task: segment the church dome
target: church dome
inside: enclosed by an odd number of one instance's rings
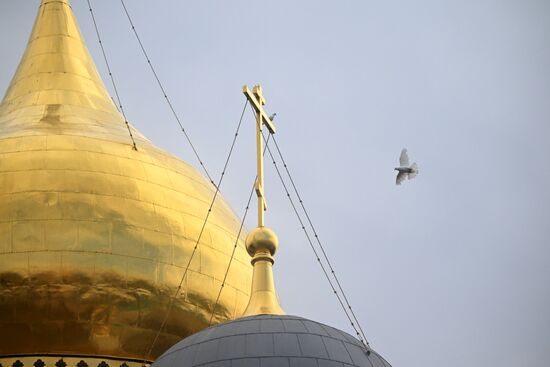
[[[314,367],[334,366],[347,367],[391,367],[389,363],[378,354],[347,333],[320,323],[299,317],[284,315],[256,315],[231,321],[208,328],[179,342],[167,351],[153,363],[152,367],[229,367],[233,366]]]
[[[133,148],[124,117],[120,114],[106,90],[85,45],[67,0],[42,0],[28,46],[0,107],[0,357],[21,355],[108,356],[115,358],[153,359],[179,340],[207,327],[238,233],[240,221],[221,196],[217,199],[178,295],[173,302],[166,324],[150,356],[148,350],[166,314],[195,246],[215,190],[212,184],[188,164],[156,147],[131,126],[138,150]],[[243,313],[250,295],[252,268],[241,237],[214,316],[214,323],[235,318]]]

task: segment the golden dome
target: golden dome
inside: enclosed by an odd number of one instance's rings
[[[182,276],[200,231],[214,192],[212,185],[189,165],[156,147],[132,127],[138,150],[133,149],[125,123],[105,89],[81,36],[67,0],[42,0],[28,46],[0,108],[0,355],[38,354],[90,355],[145,359],[147,350],[161,323]],[[174,302],[167,325],[150,357],[155,357],[182,338],[207,326],[233,247],[240,222],[222,198],[218,198],[178,297]],[[241,238],[214,320],[218,322],[242,315],[249,298],[252,268]]]

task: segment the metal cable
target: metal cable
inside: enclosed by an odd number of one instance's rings
[[[214,182],[198,153],[198,152],[191,140],[189,135],[185,129],[182,123],[180,118],[176,112],[160,79],[147,53],[139,35],[132,20],[127,8],[123,0],[120,0],[127,18],[131,26],[133,32],[139,44],[141,49],[163,95],[169,107],[181,130],[185,136],[190,146],[200,165],[204,171],[206,175],[212,184],[214,184]]]
[[[245,210],[239,229],[233,248],[231,256],[223,279],[214,305],[212,309],[211,315],[209,321],[208,326],[211,326],[215,311],[220,299],[222,291],[225,285],[229,271],[233,261],[234,255],[238,246],[239,237],[240,237],[244,224],[250,205],[251,200],[254,192],[255,180],[247,202]]]
[[[241,223],[239,230],[233,249],[230,260],[227,267],[224,277],[217,296],[216,301],[213,307],[208,326],[211,326],[215,311],[217,306],[228,275],[234,256],[236,250],[238,245],[238,241],[248,212],[255,188],[256,181],[258,176],[256,176],[248,199],[244,214]],[[267,137],[266,146],[262,154],[265,155],[266,149],[270,139],[271,135]]]
[[[340,296],[323,264],[310,236],[291,196],[286,184],[281,174],[270,148],[266,146],[266,147],[271,158],[279,178],[286,194],[296,215],[301,227],[314,254],[334,294],[338,300],[347,318],[360,341],[368,346],[369,344],[362,330],[356,326],[356,322],[352,318]],[[265,142],[266,140],[262,132],[262,136]]]
[[[306,209],[302,199],[298,191],[294,181],[284,158],[280,149],[276,141],[276,137],[273,137],[273,140],[284,167],[289,178],[292,186],[301,206],[304,213],[311,228],[317,243],[323,254],[325,260],[330,269],[330,271],[333,276],[348,308],[360,331],[368,346],[368,342],[366,338],[362,328],[351,306],[345,293],[328,257],[328,256],[319,238],[318,234]]]
[[[118,104],[119,110],[122,114],[132,142],[133,149],[137,151],[136,143],[134,138],[127,118],[124,110],[122,104],[116,84],[112,73],[110,67],[102,41],[92,7],[90,0],[87,0],[88,5],[89,9],[93,22],[95,30],[99,43],[103,56],[113,88],[115,92]]]
[[[217,185],[214,185],[216,189],[207,213],[189,259],[174,295],[170,300],[170,302],[164,318],[149,348],[145,358],[143,361],[145,363],[150,357],[153,349],[162,331],[165,326],[169,316],[169,314],[173,306],[174,301],[179,294],[184,280],[186,276],[191,263],[195,254],[204,231],[216,199],[227,168],[234,149],[234,148],[242,122],[246,108],[248,104],[248,100],[246,100],[229,152],[224,165]]]

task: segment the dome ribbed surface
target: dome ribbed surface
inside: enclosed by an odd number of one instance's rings
[[[352,336],[344,332],[317,322],[294,316],[282,315],[262,315],[243,318],[208,328],[185,339],[176,344],[155,361],[153,367],[264,367],[268,366],[287,367],[342,367],[346,366],[365,367],[392,367],[380,355],[364,345]]]

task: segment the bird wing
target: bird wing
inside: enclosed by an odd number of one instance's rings
[[[412,172],[410,173],[409,174],[408,178],[410,179],[408,180],[415,178],[418,173],[418,167],[416,163],[413,163],[410,168],[411,168]]]
[[[403,172],[399,172],[396,178],[396,185],[399,185],[407,178],[408,174],[409,173]]]
[[[399,157],[400,166],[403,167],[408,167],[409,165],[409,159],[406,148],[404,148],[401,152],[400,159]]]

